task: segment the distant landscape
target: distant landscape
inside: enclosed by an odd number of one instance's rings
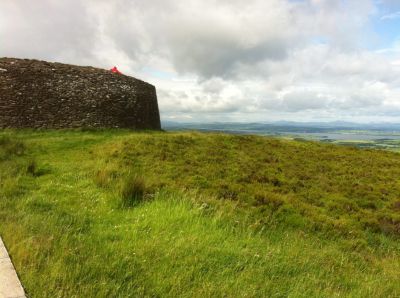
[[[269,136],[298,140],[311,140],[363,148],[369,148],[384,149],[394,151],[400,151],[400,124],[381,123],[375,124],[362,124],[343,122],[286,122],[286,121],[270,123],[189,123],[163,121],[163,127],[167,130],[175,131],[178,130],[191,130],[211,132],[222,132],[236,134],[249,134]]]

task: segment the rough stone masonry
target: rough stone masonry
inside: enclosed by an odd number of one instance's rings
[[[91,128],[121,128],[144,129],[161,129],[160,118],[155,87],[145,82],[125,75],[115,74],[109,71],[92,67],[85,67],[34,60],[10,58],[0,58],[0,128]]]

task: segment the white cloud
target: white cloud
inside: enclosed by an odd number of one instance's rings
[[[390,20],[400,18],[400,11],[396,12],[384,15],[381,18],[381,20]]]
[[[287,119],[342,119],[346,117],[364,119],[378,114],[382,117],[400,115],[400,52],[397,45],[380,51],[369,50],[364,43],[374,34],[369,20],[378,14],[378,7],[384,5],[394,8],[397,2],[389,0],[356,0],[352,1],[318,0],[291,1],[287,0],[201,0],[146,0],[87,0],[55,1],[1,0],[0,7],[0,55],[33,58],[79,64],[89,64],[106,68],[117,65],[123,72],[149,81],[157,86],[161,113],[163,118],[203,120],[268,120],[283,117]],[[387,13],[382,19],[392,18]]]

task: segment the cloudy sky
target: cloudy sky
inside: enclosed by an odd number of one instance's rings
[[[124,73],[148,81],[157,87],[162,120],[189,121],[273,121],[279,120],[308,121],[400,122],[400,0],[144,0],[0,0],[0,56],[31,58],[107,68],[116,65]]]

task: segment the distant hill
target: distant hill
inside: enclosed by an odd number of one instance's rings
[[[268,132],[325,132],[341,130],[359,130],[396,131],[400,132],[400,124],[396,123],[357,123],[337,121],[335,122],[297,122],[289,121],[265,122],[267,123],[259,122],[187,122],[163,121],[163,127],[174,130],[187,129],[216,130],[226,131],[231,130],[231,131]]]

